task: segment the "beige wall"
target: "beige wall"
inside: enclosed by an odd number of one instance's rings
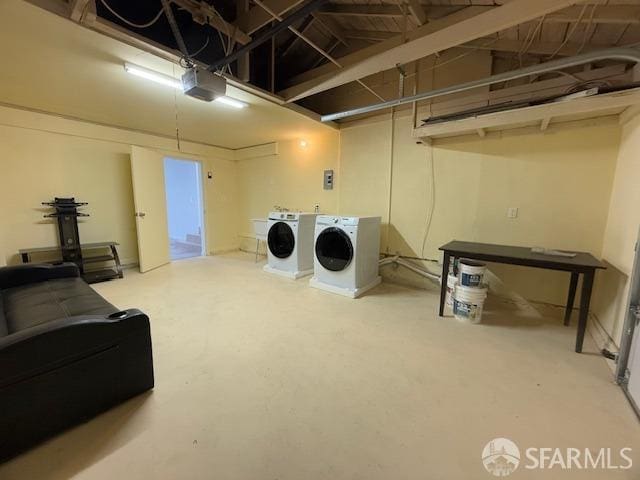
[[[294,211],[313,211],[316,204],[320,205],[320,211],[324,213],[336,213],[338,206],[338,191],[341,180],[339,175],[340,139],[339,132],[332,129],[326,128],[324,133],[304,136],[292,141],[278,142],[278,155],[241,160],[237,161],[239,193],[239,216],[241,223],[239,229],[242,240],[241,247],[248,250],[256,249],[251,218],[265,218],[276,204]],[[333,169],[336,174],[334,190],[323,190],[323,171]],[[307,143],[306,147],[300,147],[299,140],[304,139]]]
[[[57,196],[74,196],[80,200],[90,202],[86,210],[91,216],[79,224],[82,242],[113,240],[121,244],[119,252],[124,264],[137,262],[137,247],[130,167],[130,152],[132,143],[155,149],[178,158],[193,158],[202,161],[204,172],[213,171],[213,180],[205,180],[208,244],[210,253],[238,248],[237,224],[234,209],[237,203],[236,163],[232,160],[234,152],[202,145],[185,143],[181,152],[177,151],[174,139],[141,134],[131,131],[100,126],[27,111],[2,107],[0,113],[0,200],[3,207],[0,211],[0,253],[8,264],[20,262],[16,252],[21,248],[57,245],[56,226],[42,218],[44,211],[40,204]]]
[[[0,8],[0,103],[36,109],[100,123],[162,135],[175,136],[177,127],[183,139],[231,148],[240,148],[280,140],[293,139],[298,131],[320,131],[326,128],[306,116],[228,85],[228,94],[250,104],[249,108],[237,109],[215,102],[204,102],[179,94],[172,88],[129,75],[124,71],[124,63],[129,62],[176,77],[184,72],[179,66],[42,9],[22,0],[1,0]]]
[[[606,227],[604,234],[602,257],[607,263],[607,270],[598,274],[596,279],[594,299],[594,310],[607,334],[619,345],[624,319],[631,272],[633,265],[635,244],[638,239],[638,232],[640,225],[640,188],[638,183],[640,179],[640,115],[636,115],[630,121],[623,125],[622,133]]]
[[[471,137],[437,141],[433,146],[417,145],[411,137],[411,119],[405,116],[396,120],[392,138],[390,120],[345,128],[341,131],[340,214],[373,214],[382,216],[383,224],[381,247],[384,252],[441,260],[439,246],[453,239],[587,251],[600,256],[619,139],[619,127],[615,120],[582,123],[568,127],[554,127],[545,132],[529,133],[509,132],[490,134],[485,138]],[[568,274],[497,265],[491,269],[510,289],[528,299],[562,304],[565,300],[568,281]],[[426,221],[431,205],[431,159],[435,170],[435,207],[429,236],[422,251]],[[506,213],[508,207],[518,207],[518,219],[508,219]],[[386,268],[386,275],[406,274]],[[432,263],[427,266],[432,269],[438,268]]]
[[[10,264],[18,262],[17,251],[21,248],[57,245],[57,230],[53,221],[47,221],[41,216],[48,210],[39,204],[56,196],[74,196],[79,200],[89,202],[89,206],[83,210],[90,214],[90,218],[82,219],[79,225],[82,242],[90,242],[114,240],[121,243],[120,254],[124,262],[134,262],[137,258],[135,224],[132,214],[132,195],[128,148],[122,145],[11,127],[0,126],[0,155],[3,173],[0,179],[0,201],[2,205],[2,231],[0,239]]]

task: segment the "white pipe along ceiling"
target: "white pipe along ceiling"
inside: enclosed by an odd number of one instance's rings
[[[447,95],[524,77],[532,75],[556,71],[567,68],[604,60],[620,60],[635,63],[640,63],[640,51],[632,48],[609,48],[570,57],[563,58],[511,71],[456,85],[428,91],[366,106],[321,116],[322,122],[328,122],[352,116],[376,111],[405,104]]]

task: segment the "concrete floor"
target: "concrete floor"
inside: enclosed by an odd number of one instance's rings
[[[625,471],[529,470],[520,467],[510,478],[519,479],[640,479],[640,426],[605,362],[589,338],[583,356],[573,353],[575,329],[562,327],[560,308],[516,305],[492,298],[488,301],[483,325],[468,325],[435,316],[438,294],[384,283],[362,299],[352,300],[309,288],[306,280],[290,281],[265,274],[249,254],[186,259],[142,275],[128,270],[124,279],[93,286],[118,307],[138,307],[148,313],[152,322],[156,379],[154,393],[143,395],[55,438],[0,467],[0,479],[241,479],[245,480],[438,479],[489,479],[481,463],[481,450],[490,439],[507,436],[521,447],[633,448],[634,468]]]

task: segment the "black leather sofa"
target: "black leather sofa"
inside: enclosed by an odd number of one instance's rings
[[[137,309],[120,311],[105,300],[80,278],[79,269],[73,264],[54,265],[26,265],[0,268],[0,460],[4,460],[67,428],[84,421],[135,395],[154,387],[153,365],[149,318]]]

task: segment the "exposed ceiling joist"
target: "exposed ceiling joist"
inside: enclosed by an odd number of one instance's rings
[[[273,18],[266,10],[258,6],[254,6],[244,14],[238,17],[235,23],[240,29],[248,34],[251,34],[266,25],[272,22]],[[265,0],[264,2],[265,6],[278,15],[282,15],[297,6],[303,2],[303,0]]]
[[[426,24],[406,34],[406,39],[401,35],[356,52],[349,63],[341,60],[342,69],[290,88],[282,93],[287,101],[295,101],[394,67],[399,64],[405,64],[418,59],[479,38],[485,37],[519,24],[559,10],[572,4],[576,0],[513,0],[506,4],[478,14],[474,7],[469,7],[446,17]],[[358,52],[361,56],[355,57]]]
[[[411,15],[419,25],[426,24],[428,20],[426,15],[425,10],[418,0],[407,0],[408,9]]]
[[[71,0],[69,3],[69,16],[72,21],[77,22],[86,22],[91,23],[96,20],[96,9],[95,0]]]
[[[286,56],[293,48],[297,44],[300,39],[300,36],[293,34],[290,41],[281,49],[280,57]],[[303,20],[303,22],[297,30],[304,35],[309,29],[312,25],[315,19],[311,15]]]
[[[195,17],[203,17],[208,19],[208,24],[228,36],[232,36],[238,43],[245,45],[251,41],[251,37],[244,32],[243,30],[221,18],[211,6],[205,2],[194,0],[171,0],[171,2],[190,12]]]
[[[584,23],[607,24],[640,24],[640,5],[597,5],[592,20],[589,16],[580,16],[582,6],[572,6],[551,14],[545,18],[545,22],[554,23],[567,23],[580,21]],[[325,7],[320,14],[327,16],[341,16],[402,18],[403,15],[401,9],[394,5],[362,5],[332,4]],[[412,14],[412,3],[420,6],[426,20],[438,19],[453,13],[465,7],[459,6],[432,5],[427,8],[416,0],[409,0],[409,6]],[[496,7],[488,5],[476,7],[488,10]]]
[[[526,51],[527,54],[542,55],[568,56],[577,54],[578,52],[582,53],[605,47],[587,44],[583,46],[579,43],[547,42],[528,42],[516,40],[502,39],[491,41],[485,38],[472,41],[458,46],[461,48],[480,50],[487,50],[518,53]]]
[[[391,17],[402,18],[403,16],[402,10],[396,5],[357,5],[335,4],[329,4],[322,9],[319,13],[323,15],[350,16],[375,17]]]
[[[401,34],[396,34],[385,41],[355,51],[338,59],[344,67],[350,66],[386,51],[389,49],[402,44],[403,39]],[[282,94],[292,94],[294,90],[301,90],[306,86],[312,84],[320,79],[326,78],[337,73],[338,71],[335,66],[327,64],[300,74],[292,78],[290,83],[291,87],[282,92]],[[454,22],[469,18],[472,18],[482,11],[482,7],[468,7],[444,19],[438,20],[412,31],[407,32],[407,40],[413,39],[415,34],[426,29],[435,29],[455,24]]]
[[[324,17],[320,15],[315,11],[312,15],[319,25],[321,25],[327,32],[341,43],[346,46],[348,46],[348,42],[341,27],[336,23],[334,19],[328,17]]]
[[[246,54],[239,58],[237,62],[237,67],[236,71],[239,78],[243,81],[248,82],[250,79],[250,54]],[[236,16],[239,16],[249,11],[249,0],[236,0]]]
[[[381,31],[377,30],[346,30],[342,32],[346,38],[353,39],[357,39],[369,41],[385,41],[398,35],[394,32]]]
[[[582,6],[573,6],[547,16],[544,22],[558,22],[562,23],[575,22],[602,24],[636,24],[640,23],[640,5],[596,5],[593,18],[589,15],[580,16]]]
[[[335,40],[333,44],[328,48],[327,47],[326,52],[327,54],[331,54],[340,43],[340,41],[339,40]],[[318,57],[314,63],[313,62],[312,68],[314,68],[319,65],[324,61],[326,61],[326,57],[321,56],[319,57]]]
[[[289,30],[321,53],[325,52],[292,26],[297,22],[308,17],[315,11],[324,4],[328,0],[311,0],[291,14],[285,18],[276,13],[260,0],[253,0],[258,6],[268,12],[276,22],[268,29],[255,36],[252,41],[233,52],[222,58],[211,62],[208,68],[209,71],[215,71],[222,67],[230,64],[243,55],[253,50],[259,46],[270,40],[285,29]]]

